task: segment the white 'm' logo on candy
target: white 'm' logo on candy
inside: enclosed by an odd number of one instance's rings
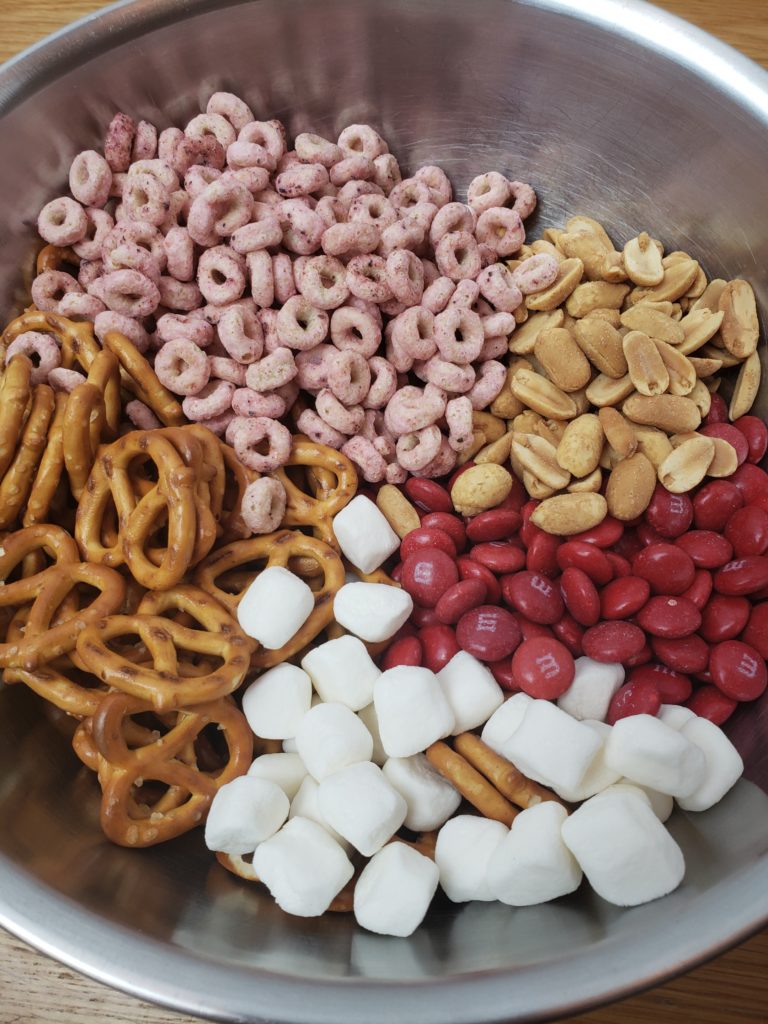
[[[540,669],[545,678],[549,679],[557,675],[559,671],[558,663],[553,654],[549,653],[536,659],[536,664]]]
[[[530,584],[532,589],[536,590],[542,593],[543,595],[548,596],[552,593],[552,588],[549,582],[544,578],[540,576],[534,576],[531,580]]]
[[[750,679],[754,679],[756,676],[758,668],[758,664],[756,660],[747,653],[743,653],[738,668],[740,674]]]

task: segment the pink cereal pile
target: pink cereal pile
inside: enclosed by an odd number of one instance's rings
[[[454,201],[451,183],[439,166],[423,166],[406,179],[382,137],[369,125],[350,125],[334,142],[310,133],[298,134],[290,151],[280,121],[257,121],[246,103],[230,93],[216,93],[185,128],[158,129],[120,112],[111,120],[102,155],[92,150],[78,154],[70,169],[71,197],[54,198],[39,214],[38,229],[46,243],[72,247],[81,261],[77,278],[59,271],[45,271],[33,282],[32,298],[39,309],[94,322],[97,336],[121,330],[151,359],[160,382],[182,398],[184,413],[230,441],[244,465],[268,473],[286,462],[292,439],[287,421],[314,440],[345,452],[368,482],[402,483],[408,475],[432,478],[445,475],[473,442],[472,414],[493,402],[505,383],[507,342],[525,294],[547,288],[557,276],[558,263],[546,253],[529,258],[512,272],[502,261],[518,252],[525,240],[523,220],[535,210],[533,188],[494,171],[477,176],[469,185],[466,204]],[[140,428],[150,425],[151,413],[138,402],[127,411]],[[45,351],[48,372],[58,365],[55,355]]]

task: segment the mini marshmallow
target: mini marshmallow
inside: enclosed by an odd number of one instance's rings
[[[297,753],[266,753],[257,757],[253,762],[248,771],[248,776],[266,779],[275,783],[285,792],[289,800],[293,799],[307,774],[307,769]]]
[[[614,770],[608,767],[605,761],[605,742],[610,734],[612,727],[602,721],[585,719],[581,723],[591,729],[600,739],[601,745],[582,780],[573,788],[561,785],[559,795],[568,801],[574,803],[579,803],[593,796],[619,781],[620,775]]]
[[[276,834],[258,846],[253,859],[254,870],[281,908],[288,913],[304,917],[320,916],[327,910],[334,898],[354,875],[354,869],[344,851],[328,832],[317,823],[301,817],[294,817]]]
[[[678,705],[668,705],[662,704],[656,717],[670,727],[679,731],[687,722],[696,717],[695,713],[686,707]]]
[[[435,862],[439,870],[441,886],[450,900],[457,903],[474,900],[489,901],[496,899],[487,882],[487,869],[492,856],[509,831],[501,822],[472,815],[459,815],[447,821],[438,832],[435,853]]]
[[[533,698],[524,693],[520,692],[505,700],[486,722],[481,734],[481,739],[499,755],[506,756],[505,752],[506,744],[522,722],[528,708],[533,702]]]
[[[389,757],[406,757],[423,751],[434,742],[450,734],[454,727],[454,717],[436,675],[426,668],[410,666],[397,666],[382,673],[374,686],[374,703],[383,747]]]
[[[319,783],[310,775],[306,775],[291,803],[289,814],[289,819],[299,816],[313,821],[322,826],[343,849],[348,856],[352,850],[352,846],[332,828],[323,815],[320,809],[318,796],[319,790]]]
[[[351,563],[364,573],[370,573],[382,565],[384,561],[398,549],[400,542],[399,538],[375,503],[363,495],[358,495],[333,518],[333,530],[342,552]]]
[[[407,811],[406,801],[388,782],[381,769],[369,761],[349,765],[320,781],[318,797],[320,811],[332,827],[355,847],[363,856],[371,856],[381,848],[403,824]]]
[[[356,715],[345,705],[337,703],[321,703],[310,709],[300,722],[295,736],[297,751],[312,776],[319,781],[351,764],[370,760],[373,747],[373,740],[368,730]]]
[[[265,649],[276,650],[285,645],[298,631],[308,618],[315,606],[314,596],[307,583],[284,567],[270,566],[263,570],[248,587],[237,608],[238,622],[245,633],[258,641]]]
[[[606,791],[585,802],[564,821],[561,831],[563,840],[575,857],[591,885],[603,899],[620,906],[635,906],[663,896],[675,889],[684,877],[685,867],[682,851],[655,815],[644,796],[620,787],[616,792]]]
[[[571,791],[580,785],[602,746],[602,741],[595,731],[579,722],[550,702],[543,700],[534,700],[528,707],[520,725],[505,744],[504,754],[524,775],[554,789],[560,796],[562,791]]]
[[[371,734],[373,741],[373,751],[371,760],[381,768],[387,760],[387,755],[382,745],[378,721],[374,704],[372,703],[358,711],[358,716],[368,729]]]
[[[209,850],[236,855],[245,855],[253,852],[259,844],[273,836],[286,820],[289,810],[288,797],[276,783],[265,779],[243,776],[223,785],[214,796],[205,826],[205,843]]]
[[[436,675],[455,718],[453,736],[474,729],[487,721],[503,702],[505,695],[488,668],[466,651],[459,651]]]
[[[462,799],[457,790],[434,768],[423,753],[404,758],[390,758],[385,762],[382,770],[388,781],[406,801],[407,811],[404,823],[407,828],[415,832],[431,831],[440,827],[457,809]]]
[[[622,778],[603,792],[610,792],[628,788],[644,797],[658,819],[663,823],[668,819],[674,808],[674,799],[669,795],[660,793],[656,790],[633,782],[626,778]]]
[[[696,716],[682,726],[681,735],[701,749],[705,758],[705,769],[704,776],[698,787],[685,797],[679,798],[677,802],[686,811],[705,811],[720,801],[742,775],[744,767],[740,754],[722,730],[709,720]]]
[[[252,730],[257,736],[267,739],[289,739],[295,736],[300,723],[310,709],[312,693],[312,684],[309,675],[301,669],[286,662],[269,669],[248,686],[243,696],[243,711]]]
[[[342,703],[355,712],[372,703],[374,684],[380,673],[362,641],[357,637],[345,635],[336,639],[325,642],[307,653],[301,663],[303,669],[308,673],[317,692],[323,701]]]
[[[355,885],[354,896],[354,912],[358,924],[371,931],[384,935],[406,937],[413,933],[425,916],[438,885],[439,870],[432,860],[402,842],[391,842],[376,853],[364,868]]]
[[[488,864],[487,881],[494,898],[513,906],[527,906],[549,901],[575,891],[581,883],[583,872],[561,838],[561,825],[568,815],[564,807],[551,801],[546,801],[522,811],[514,820],[510,831],[496,848]]]
[[[611,699],[624,681],[625,673],[622,665],[614,663],[601,663],[583,655],[575,660],[575,672],[573,680],[569,688],[556,702],[559,707],[576,719],[581,720],[587,719],[604,721],[607,715]]]
[[[683,797],[691,794],[701,783],[705,777],[706,762],[703,752],[683,735],[653,716],[641,714],[620,719],[615,724],[606,742],[606,764],[631,780],[666,794]]]
[[[391,638],[407,620],[413,608],[412,598],[405,590],[385,584],[357,582],[346,584],[339,589],[334,600],[334,615],[337,623],[366,642],[379,642]]]

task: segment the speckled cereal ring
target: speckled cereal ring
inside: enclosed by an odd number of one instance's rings
[[[479,316],[470,309],[459,306],[450,306],[434,318],[434,337],[440,354],[444,360],[462,366],[470,364],[479,356],[484,340],[483,326]]]
[[[274,209],[263,204],[254,204],[251,216],[251,222],[236,230],[230,238],[230,245],[234,250],[243,254],[278,245],[282,238],[282,231],[277,214]]]
[[[467,192],[467,203],[478,216],[492,207],[504,207],[510,196],[510,183],[502,174],[494,171],[476,176],[470,183]]]
[[[148,430],[159,429],[162,425],[160,421],[155,415],[149,407],[139,400],[132,400],[125,404],[125,413],[130,421],[137,429],[144,430]]]
[[[314,307],[325,310],[335,310],[344,303],[350,293],[346,283],[346,271],[344,265],[337,258],[325,255],[307,258],[299,278],[294,267],[294,276],[300,292]]]
[[[495,263],[481,271],[477,279],[482,295],[500,311],[511,313],[519,307],[523,301],[523,295],[513,278],[512,274],[504,264]]]
[[[261,323],[254,312],[243,306],[234,306],[223,314],[218,325],[218,333],[220,342],[231,358],[241,364],[251,364],[261,358],[264,348],[264,337]]]
[[[250,221],[253,205],[253,198],[249,190],[235,179],[222,177],[211,183],[193,205],[203,202],[211,205],[215,212],[213,229],[220,237],[226,237]]]
[[[467,231],[450,232],[443,237],[435,248],[435,259],[441,274],[456,282],[466,278],[475,279],[481,270],[480,258],[475,237]]]
[[[386,262],[381,256],[372,254],[353,256],[349,261],[346,268],[346,283],[352,295],[369,302],[378,304],[392,298],[392,291],[387,279]]]
[[[320,164],[328,170],[342,158],[342,152],[339,146],[317,134],[305,132],[296,136],[294,145],[297,154],[302,161],[306,163]]]
[[[103,272],[103,262],[101,259],[91,260],[81,259],[80,265],[78,269],[77,281],[83,289],[88,289],[91,284],[102,276]]]
[[[371,180],[374,175],[374,168],[373,161],[362,155],[354,155],[345,157],[334,165],[330,170],[330,180],[335,186],[340,187],[353,180]]]
[[[60,315],[77,322],[82,321],[92,322],[95,317],[106,310],[105,304],[94,295],[71,292],[63,296],[59,302],[56,310]]]
[[[535,191],[529,184],[517,181],[511,181],[509,184],[510,193],[514,198],[514,204],[512,208],[523,220],[532,214],[536,207],[537,203],[537,197]]]
[[[371,356],[368,362],[371,372],[371,385],[368,389],[368,393],[363,400],[363,408],[368,409],[382,409],[390,400],[397,390],[397,372],[392,364],[382,356]]]
[[[136,132],[136,122],[126,114],[118,112],[113,118],[108,127],[104,143],[104,154],[108,164],[113,172],[126,172],[130,166],[133,142]]]
[[[244,258],[226,246],[217,246],[202,253],[198,262],[197,279],[198,286],[206,302],[221,306],[225,306],[241,298],[245,289],[246,281]]]
[[[386,197],[375,193],[367,193],[357,197],[349,204],[348,221],[372,224],[380,230],[396,222],[398,215],[395,209]]]
[[[347,182],[337,190],[336,197],[347,210],[355,200],[365,195],[372,195],[383,196],[383,192],[373,181],[367,180],[352,180]],[[331,183],[328,188],[336,188]]]
[[[312,194],[322,189],[329,181],[328,170],[320,163],[308,164],[298,163],[277,175],[274,186],[280,195],[286,198],[296,198]]]
[[[48,373],[46,382],[56,391],[68,394],[81,384],[87,382],[86,376],[78,371],[64,368],[60,366],[55,366]]]
[[[179,281],[186,282],[192,281],[195,275],[194,256],[194,244],[186,227],[174,226],[169,229],[165,236],[164,242],[168,275]]]
[[[302,294],[290,298],[277,313],[276,324],[277,331],[281,344],[291,349],[303,351],[313,348],[324,340],[328,333],[329,319],[327,312],[316,308]]]
[[[326,255],[335,256],[354,256],[373,252],[379,244],[380,238],[380,229],[373,224],[360,221],[350,221],[343,223],[337,223],[325,229],[321,238],[321,246]]]
[[[123,190],[122,199],[123,218],[148,223],[158,226],[166,220],[170,204],[170,192],[157,177],[147,173],[130,174]]]
[[[239,132],[244,126],[253,120],[253,115],[251,110],[241,98],[229,92],[219,91],[211,95],[206,106],[206,113],[220,115],[230,122],[235,130]]]
[[[413,473],[416,476],[433,479],[447,475],[455,467],[457,459],[457,455],[450,446],[447,438],[443,437],[441,441],[440,449],[433,460],[420,470]]]
[[[385,427],[395,439],[403,434],[414,433],[437,422],[443,416],[445,409],[445,401],[440,399],[436,388],[429,392],[423,389],[410,385],[405,385],[395,394],[386,407],[384,414]]]
[[[156,260],[146,249],[132,243],[125,243],[109,251],[103,262],[103,268],[105,274],[121,270],[134,270],[141,274],[157,285],[161,276],[161,270]]]
[[[375,303],[366,300],[351,294],[347,302],[347,306],[364,312],[374,320],[380,330],[383,330],[383,317],[380,307]]]
[[[74,159],[71,165],[69,175],[70,190],[75,199],[85,207],[103,207],[109,198],[112,181],[112,172],[107,162],[102,155],[93,150],[87,150],[78,154]]]
[[[147,249],[158,262],[160,266],[164,269],[166,259],[165,254],[164,237],[156,227],[146,222],[123,222],[115,226],[104,239],[102,247],[102,259],[106,257],[111,250],[125,243],[132,243]]]
[[[450,203],[452,196],[452,187],[450,181],[444,171],[436,165],[424,165],[415,172],[414,178],[425,183],[428,187],[430,195],[429,201],[440,208]]]
[[[110,310],[129,316],[142,317],[151,315],[161,302],[161,292],[154,282],[136,270],[126,269],[107,273],[100,279],[101,287],[99,296]]]
[[[390,320],[384,331],[385,349],[385,358],[391,364],[398,374],[406,374],[410,371],[414,364],[414,360],[399,344],[393,334],[394,328],[394,321]]]
[[[346,350],[337,354],[336,358],[331,361],[328,370],[328,387],[343,405],[351,406],[361,405],[369,390],[371,382],[371,372],[366,359],[356,351]]]
[[[439,451],[442,437],[441,431],[435,424],[417,432],[402,435],[398,438],[396,447],[397,461],[402,467],[410,472],[417,472],[422,469],[435,458]]]
[[[457,285],[449,278],[444,276],[440,276],[426,287],[422,297],[421,305],[435,315],[441,312],[447,307]]]
[[[236,416],[248,418],[259,417],[267,417],[273,419],[280,419],[287,410],[287,405],[283,398],[273,392],[267,393],[261,393],[246,387],[239,387],[232,396],[232,409]]]
[[[516,323],[512,314],[504,311],[498,311],[487,315],[481,315],[481,320],[483,327],[484,335],[487,340],[501,335],[508,336],[512,334],[516,327]]]
[[[424,242],[425,234],[425,228],[415,221],[400,219],[382,230],[378,253],[386,258],[393,250],[402,249],[416,250]]]
[[[286,348],[279,348],[273,352],[265,356],[257,362],[250,365],[247,370],[246,381],[248,387],[259,392],[272,391],[294,379],[298,372],[292,352]]]
[[[102,344],[107,333],[118,332],[126,336],[141,354],[149,348],[149,336],[147,332],[138,320],[119,313],[105,311],[98,314],[94,320],[94,332]]]
[[[457,286],[448,303],[448,307],[454,307],[468,309],[472,309],[477,301],[480,293],[480,288],[475,280],[467,279],[458,282]]]
[[[278,216],[283,230],[283,236],[282,241],[285,248],[298,255],[310,255],[317,251],[320,246],[322,236],[326,229],[324,221],[315,211],[311,209],[300,199],[288,199],[281,201],[277,209]]]
[[[241,168],[229,169],[222,173],[222,179],[227,180],[233,180],[247,189],[255,199],[256,194],[259,193],[268,186],[270,178],[269,172],[266,168],[256,167],[243,167]]]
[[[88,227],[86,212],[80,204],[67,197],[61,197],[51,201],[45,205],[38,216],[37,223],[38,232],[47,243],[60,247],[70,246],[80,241],[85,237]]]
[[[244,387],[246,380],[246,367],[242,364],[231,358],[220,356],[209,356],[209,367],[211,378],[231,382],[237,387]]]
[[[341,403],[329,389],[323,389],[317,394],[315,404],[316,410],[321,419],[330,426],[348,436],[358,434],[363,427],[365,415],[364,410],[361,406],[348,407]]]
[[[403,249],[396,249],[389,254],[386,261],[387,280],[393,293],[393,297],[407,307],[419,305],[424,289],[424,273],[421,261],[413,252]]]
[[[437,387],[456,394],[463,394],[469,391],[475,383],[476,375],[471,365],[457,365],[436,355],[422,365],[422,369],[425,380]]]
[[[381,342],[382,333],[381,328],[373,316],[369,313],[351,306],[347,305],[335,309],[331,316],[330,323],[330,336],[333,343],[341,351],[349,349],[358,352],[367,359],[373,356],[377,351]]]
[[[373,180],[382,190],[385,195],[389,195],[393,187],[403,179],[400,170],[399,165],[395,157],[389,153],[385,153],[380,156],[376,157],[373,162],[374,168]]]
[[[295,360],[298,370],[296,381],[300,388],[314,394],[328,385],[328,375],[331,365],[338,356],[338,351],[333,345],[321,344],[312,349],[299,352],[295,355]]]
[[[182,338],[176,338],[164,344],[155,357],[154,371],[162,384],[175,394],[187,396],[199,394],[208,383],[210,375],[208,358],[200,348],[191,342]]]
[[[313,409],[304,409],[299,416],[296,424],[298,429],[316,443],[323,444],[335,449],[340,449],[347,439],[345,435],[326,424]]]
[[[68,293],[82,293],[83,289],[76,279],[65,272],[49,270],[38,275],[32,282],[30,289],[32,301],[41,312],[56,312],[59,302]]]
[[[431,244],[434,248],[446,234],[462,231],[474,232],[476,221],[475,213],[465,204],[457,202],[452,202],[445,205],[437,211],[431,225],[429,236]]]
[[[408,473],[397,463],[389,463],[386,468],[385,477],[386,482],[395,485],[402,485],[408,479]]]
[[[87,228],[85,236],[78,242],[74,244],[73,249],[82,260],[96,260],[102,256],[103,246],[105,240],[114,227],[114,221],[110,214],[103,210],[94,207],[90,207],[85,210],[87,221]]]
[[[135,136],[132,147],[132,160],[136,161],[152,159],[156,157],[158,144],[158,133],[156,127],[149,122],[142,120],[137,123]]]
[[[201,348],[206,348],[211,344],[214,338],[214,326],[203,319],[187,314],[166,313],[157,320],[156,331],[159,341],[166,342],[178,338],[182,338],[190,341]]]
[[[184,189],[192,202],[196,199],[204,192],[207,187],[222,176],[222,171],[215,168],[201,165],[194,165],[187,170],[184,176]]]
[[[525,240],[525,228],[519,215],[515,210],[501,207],[493,207],[484,211],[478,218],[475,234],[478,242],[489,247],[500,257],[508,257],[519,251]]]
[[[477,361],[482,363],[494,359],[499,359],[507,353],[509,344],[507,335],[501,335],[499,336],[486,338]]]
[[[287,253],[277,253],[271,256],[272,266],[272,276],[274,284],[274,299],[281,304],[285,304],[289,299],[298,294],[295,278],[293,261]]]
[[[274,169],[286,151],[286,146],[284,130],[279,121],[273,120],[269,121],[252,121],[241,128],[238,137],[238,141],[245,141],[262,145],[272,159]]]
[[[429,359],[438,350],[434,332],[435,324],[435,318],[431,311],[423,306],[412,306],[397,316],[393,322],[392,331],[392,337],[397,347],[414,360],[422,360]]]
[[[488,360],[479,367],[477,380],[469,392],[469,397],[474,409],[481,410],[490,405],[499,394],[505,385],[507,372],[503,363],[493,360]]]
[[[342,223],[348,221],[347,211],[344,205],[336,196],[324,195],[319,199],[315,208],[315,212],[323,221],[326,228],[338,223]]]
[[[262,328],[264,343],[264,353],[269,354],[283,347],[277,334],[276,323],[278,310],[270,308],[264,308],[257,311],[257,318]]]
[[[362,155],[372,161],[379,156],[388,152],[387,142],[368,124],[352,124],[342,130],[338,138],[338,146],[345,158]]]
[[[5,358],[6,366],[15,355],[22,354],[30,357],[32,364],[32,370],[30,380],[33,385],[45,383],[50,371],[59,366],[61,362],[61,350],[54,338],[49,335],[35,331],[26,331],[14,339],[6,349]]]
[[[178,127],[170,127],[161,131],[158,137],[158,141],[157,154],[159,158],[164,160],[172,165],[175,151],[180,142],[184,140],[184,133]]]
[[[363,437],[358,435],[346,441],[341,448],[342,453],[348,457],[359,469],[364,480],[370,483],[377,483],[382,481],[386,474],[387,464],[383,456],[379,453],[371,442]]]
[[[268,175],[276,167],[276,162],[266,148],[259,143],[240,138],[229,146],[226,151],[226,162],[231,170],[255,169],[266,170]]]
[[[199,308],[202,303],[202,297],[196,282],[180,282],[169,276],[162,276],[159,283],[161,305],[170,310],[181,312],[190,312]]]
[[[186,397],[182,402],[182,409],[187,418],[195,422],[216,417],[231,408],[232,398],[235,391],[235,385],[230,381],[219,379],[210,381],[195,395]]]
[[[287,499],[285,489],[279,480],[269,477],[262,477],[247,486],[243,494],[241,505],[241,515],[244,523],[253,533],[259,535],[272,533],[280,527],[285,511]]]
[[[213,112],[196,115],[185,127],[185,135],[190,138],[204,138],[212,135],[219,143],[225,149],[234,142],[237,136],[235,129],[228,119],[219,114]]]
[[[497,261],[498,255],[492,247],[484,243],[478,245],[478,251],[480,256],[481,264],[483,269],[489,266]]]
[[[272,472],[287,462],[291,452],[291,434],[287,427],[278,421],[263,417],[256,417],[252,419],[241,420],[232,434],[235,451],[239,460],[248,468],[264,473]],[[259,446],[265,439],[268,443],[268,451],[263,455],[259,450]]]
[[[473,407],[470,398],[466,396],[461,396],[448,401],[446,405],[445,417],[449,432],[448,440],[451,448],[458,453],[465,451],[471,446],[474,437],[473,416]]]
[[[275,298],[275,289],[272,256],[264,249],[248,252],[245,259],[251,296],[257,306],[267,308],[271,306]]]
[[[235,418],[234,414],[231,409],[215,417],[205,420],[199,422],[201,426],[204,426],[216,435],[220,437],[224,436],[231,423]]]
[[[559,272],[559,263],[555,257],[547,253],[538,253],[521,262],[512,273],[513,280],[523,294],[526,295],[541,291],[549,287],[557,279]]]
[[[414,177],[404,179],[394,187],[389,194],[388,199],[397,212],[398,216],[402,216],[404,212],[409,210],[418,204],[430,202],[430,191],[428,185]]]

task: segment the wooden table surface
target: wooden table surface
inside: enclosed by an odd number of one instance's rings
[[[575,1018],[583,1024],[737,1024],[768,1024],[768,931],[731,952],[675,981],[613,1006]],[[197,1018],[184,1017],[151,1006],[83,978],[44,957],[0,930],[0,1024],[194,1024]],[[768,66],[768,0],[665,0],[659,5],[687,18]],[[105,6],[101,0],[0,0],[0,62],[73,19]]]

